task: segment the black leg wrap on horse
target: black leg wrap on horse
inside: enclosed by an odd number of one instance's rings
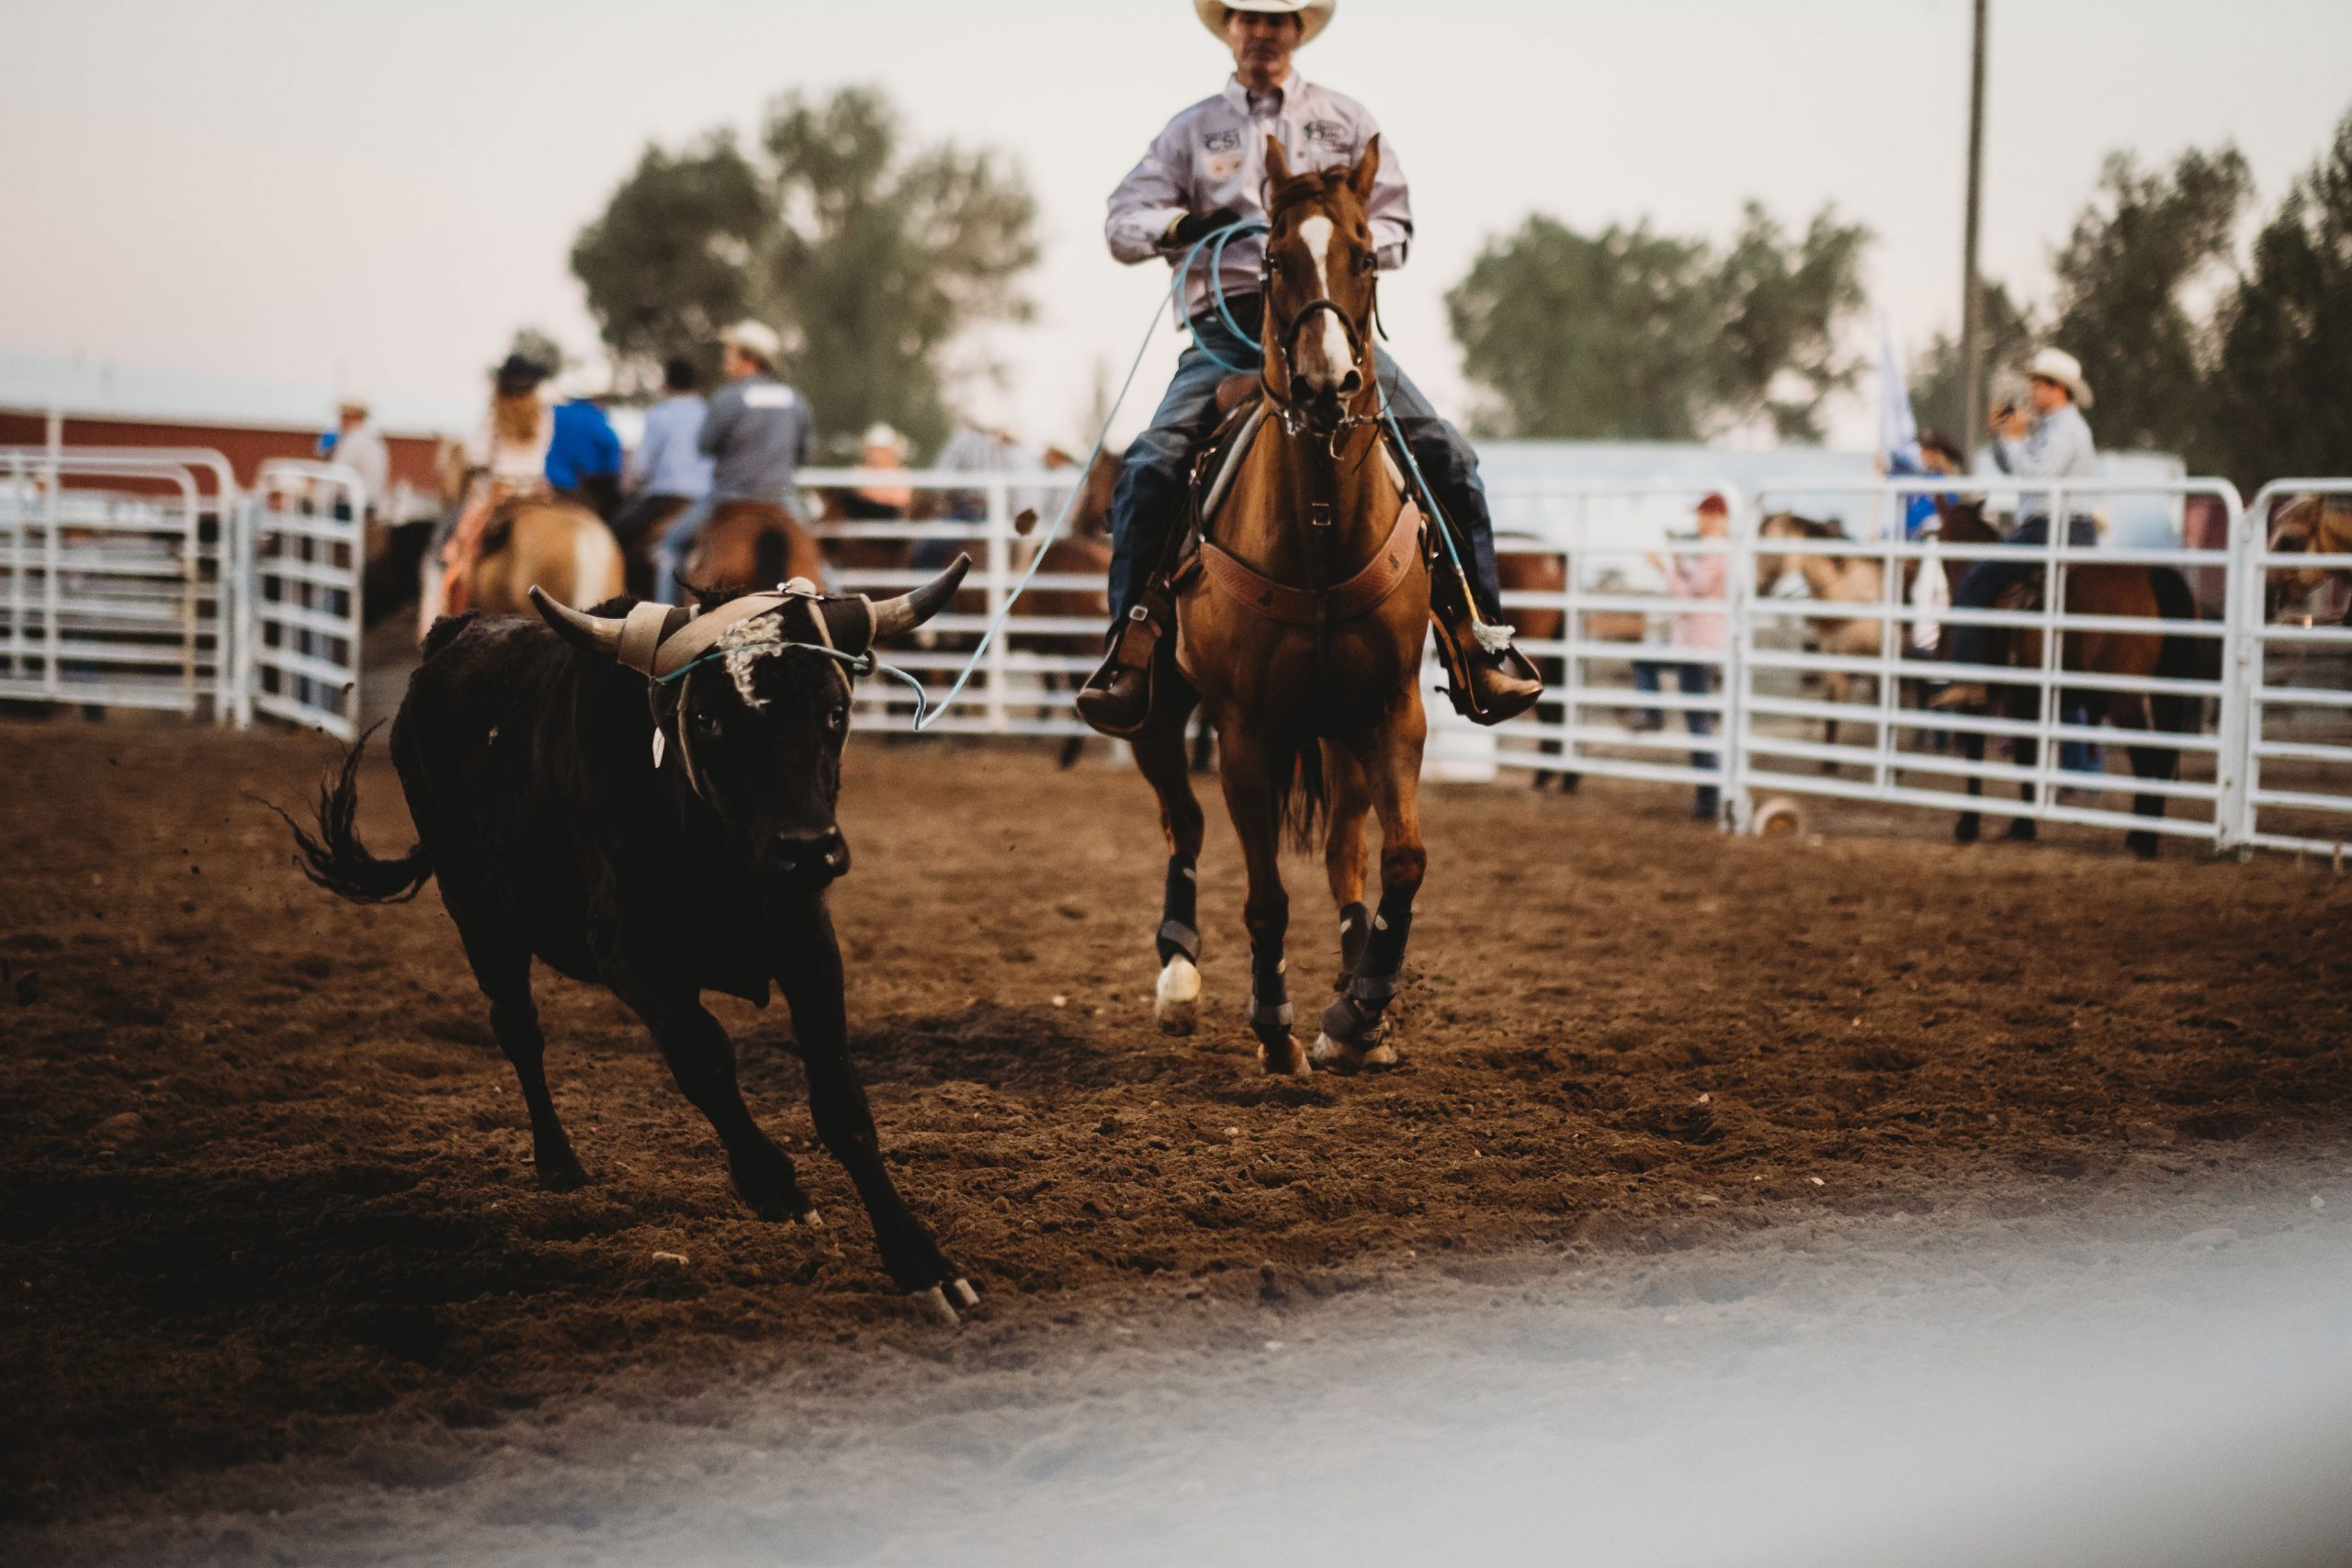
[[[1287,997],[1284,962],[1278,949],[1265,953],[1252,944],[1252,977],[1250,1013],[1251,1027],[1263,1043],[1275,1043],[1287,1040],[1295,1016],[1294,1008]]]
[[[1163,922],[1157,934],[1158,959],[1163,967],[1179,953],[1197,964],[1201,944],[1196,924],[1197,886],[1194,862],[1182,854],[1170,857],[1163,897]]]
[[[1374,919],[1362,955],[1341,995],[1325,1011],[1320,1028],[1325,1035],[1342,1043],[1355,1043],[1378,1024],[1386,1007],[1395,995],[1412,919],[1410,895],[1385,893],[1378,917]]]
[[[1340,916],[1342,980],[1359,967],[1371,931],[1371,911],[1363,902],[1351,902],[1341,908]]]

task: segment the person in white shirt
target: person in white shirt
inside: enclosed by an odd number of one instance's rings
[[[613,525],[616,539],[633,558],[641,553],[645,541],[688,505],[710,492],[714,460],[697,446],[707,409],[698,390],[695,367],[688,358],[674,357],[664,366],[665,397],[646,412],[642,438],[624,468],[623,489],[626,500]]]
[[[1277,141],[1294,172],[1352,166],[1380,132],[1371,114],[1355,101],[1298,76],[1291,56],[1329,25],[1337,0],[1193,0],[1200,21],[1231,51],[1235,72],[1220,93],[1186,109],[1168,124],[1110,198],[1104,235],[1114,259],[1132,265],[1159,257],[1179,264],[1198,241],[1242,219],[1261,219],[1266,142]],[[1236,236],[1218,258],[1225,311],[1210,289],[1206,252],[1189,273],[1185,308],[1195,334],[1151,423],[1128,447],[1111,508],[1114,551],[1109,578],[1114,653],[1077,699],[1081,716],[1104,733],[1130,734],[1148,714],[1148,671],[1122,664],[1120,625],[1134,608],[1167,626],[1168,595],[1154,584],[1182,513],[1192,453],[1216,423],[1216,389],[1229,367],[1255,367],[1260,355],[1250,343],[1262,313],[1262,237]],[[1498,722],[1532,706],[1542,688],[1523,659],[1510,649],[1502,620],[1487,500],[1471,447],[1383,351],[1375,369],[1406,444],[1459,539],[1483,637],[1462,592],[1438,592],[1457,646],[1482,650],[1471,667],[1476,696],[1455,694],[1456,706],[1481,722]],[[1378,268],[1403,266],[1414,234],[1408,192],[1394,146],[1384,138],[1367,215]]]
[[[1995,460],[2003,472],[2035,479],[2094,478],[2098,468],[2092,432],[2082,412],[2094,399],[2075,355],[2046,346],[2026,365],[2030,409],[1996,405],[1989,415]],[[2042,563],[2030,558],[2021,560],[1983,559],[1967,570],[1953,595],[1954,608],[1989,610],[2014,583],[2042,575]],[[2054,503],[2052,492],[2036,491],[2020,495],[2018,527],[2007,542],[2013,547],[2045,546],[2050,540]],[[1963,624],[1952,627],[1952,660],[1965,663],[1992,663],[2007,627]],[[1982,682],[1955,682],[1929,704],[1942,710],[1984,707],[1990,695]],[[2088,514],[2069,510],[2067,541],[2071,547],[2097,544],[2097,525]]]
[[[368,406],[359,400],[345,400],[338,407],[338,429],[329,455],[333,462],[353,468],[364,484],[364,505],[370,513],[382,504],[389,485],[390,461],[387,443],[370,418]]]

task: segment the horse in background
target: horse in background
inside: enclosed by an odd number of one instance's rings
[[[2277,512],[2268,537],[2268,550],[2274,554],[2352,555],[2352,495],[2308,493],[2297,497]],[[2285,619],[2300,602],[2314,618],[2352,626],[2352,570],[2273,567],[2264,583],[2266,619],[2274,622]],[[2307,609],[2323,590],[2328,594],[2316,609]]]
[[[543,495],[517,495],[500,503],[482,530],[480,550],[470,565],[470,580],[452,601],[491,615],[518,615],[532,612],[528,591],[536,584],[549,597],[573,609],[588,609],[625,592],[625,565],[618,547],[607,526],[594,513],[574,502]]]
[[[2211,681],[2220,675],[2220,639],[2152,630],[2145,632],[2069,630],[2061,632],[2060,666],[2064,671],[2134,680]],[[2085,562],[2065,568],[2064,613],[2073,615],[2194,622],[2200,617],[2187,578],[2174,567]],[[2049,694],[2064,709],[2081,707],[2121,731],[2187,734],[2202,728],[2203,699],[2191,694],[2121,690],[2061,690]],[[2042,694],[2038,687],[1999,684],[1998,667],[2040,669],[2046,652],[2043,633],[2039,626],[1996,627],[1997,658],[1986,680],[1996,714],[2026,724],[2038,718]],[[2163,782],[2179,777],[2179,748],[2136,741],[2128,746],[2134,776]],[[2043,604],[2043,583],[2037,578],[2021,582],[2000,595],[1996,609],[2037,611]],[[2126,847],[2142,859],[2154,859],[2160,851],[2157,833],[2135,829],[2126,835]],[[1973,730],[1958,736],[1959,750],[1970,762],[1982,762],[1987,737]],[[2166,807],[2163,794],[2136,794],[2132,811],[2139,817],[2162,818]],[[1974,843],[1982,833],[1980,814],[1970,809],[1955,824],[1955,841]],[[2023,736],[2013,740],[2016,762],[2030,770],[2039,761],[2039,741]],[[2006,835],[2014,841],[2032,841],[2038,827],[2030,816],[2012,817]],[[1972,773],[1965,786],[1971,797],[1983,795],[1983,780]],[[2035,785],[2020,785],[2020,799],[2030,806],[2036,798]]]
[[[1885,573],[1882,562],[1864,554],[1765,553],[1758,547],[1756,593],[1767,596],[1793,561],[1813,599],[1828,604],[1880,604],[1885,601]],[[1883,648],[1883,622],[1875,617],[1809,616],[1805,626],[1818,652],[1843,658],[1878,659]],[[1758,540],[1849,540],[1843,525],[1781,512],[1766,518],[1758,528]],[[1834,669],[1821,673],[1826,702],[1841,706],[1851,702],[1860,682],[1875,683],[1875,677]],[[1824,745],[1838,745],[1840,720],[1834,716],[1824,718]],[[1825,760],[1820,770],[1831,772],[1837,763]]]

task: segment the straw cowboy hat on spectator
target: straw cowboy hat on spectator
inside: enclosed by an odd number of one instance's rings
[[[1205,28],[1221,39],[1225,38],[1226,15],[1229,11],[1278,15],[1298,15],[1302,21],[1301,44],[1313,40],[1329,23],[1337,0],[1195,0],[1195,9]]]
[[[2093,403],[2093,394],[2083,376],[2081,365],[2076,356],[2053,347],[2045,347],[2037,352],[2023,368],[2030,378],[2048,380],[2065,389],[2077,407],[2087,409]]]
[[[780,362],[781,343],[777,333],[764,323],[752,320],[743,320],[725,328],[718,334],[719,344],[736,348],[757,359],[772,369]]]

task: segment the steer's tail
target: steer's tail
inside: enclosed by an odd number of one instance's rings
[[[313,883],[347,900],[366,904],[404,901],[414,897],[434,873],[424,845],[414,844],[403,857],[389,861],[372,856],[361,842],[356,830],[356,773],[372,728],[349,749],[337,773],[322,780],[316,807],[318,833],[314,839],[298,821],[272,803],[264,801],[288,823],[298,846],[297,866]]]

